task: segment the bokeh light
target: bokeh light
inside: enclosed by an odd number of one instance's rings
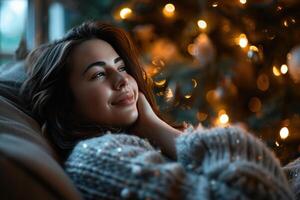
[[[280,76],[281,74],[279,70],[276,66],[273,66],[272,70],[274,75],[276,76]]]
[[[248,40],[245,34],[240,34],[239,38],[238,39],[238,43],[241,48],[243,48],[247,47],[248,43]]]
[[[199,28],[202,29],[206,29],[207,28],[207,24],[205,20],[198,20],[198,22],[197,23]]]
[[[120,11],[120,15],[121,19],[125,19],[129,17],[132,13],[132,10],[130,8],[126,7],[124,9],[123,7]]]
[[[169,3],[165,5],[162,12],[163,12],[164,16],[169,17],[173,17],[175,13],[175,6],[173,4]]]
[[[288,71],[288,66],[285,64],[281,65],[281,66],[280,70],[282,74],[286,74]]]
[[[279,132],[281,139],[286,139],[289,135],[289,129],[286,127],[282,127],[280,130],[280,134]]]

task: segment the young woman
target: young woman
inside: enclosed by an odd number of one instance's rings
[[[182,133],[165,122],[160,118],[153,99],[148,79],[139,63],[135,48],[128,36],[123,30],[110,25],[97,22],[87,22],[71,30],[60,40],[41,46],[31,53],[28,58],[28,78],[23,84],[22,93],[34,115],[44,128],[47,137],[57,147],[58,153],[63,159],[65,169],[82,193],[85,199],[238,199],[294,199],[289,186],[277,160],[264,144],[250,135],[237,128],[216,128],[209,130],[196,130]]]

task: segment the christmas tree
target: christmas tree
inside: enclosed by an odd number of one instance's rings
[[[203,127],[222,126],[237,124],[249,130],[271,147],[284,164],[300,155],[300,83],[300,2],[296,0],[218,0],[153,1],[149,0],[115,1],[105,0],[99,1],[91,0],[70,3],[77,14],[70,16],[73,21],[71,26],[87,19],[101,19],[112,23],[116,23],[127,30],[132,36],[141,54],[141,60],[148,75],[152,77],[156,98],[161,112],[178,122],[186,122],[196,126],[200,123]]]

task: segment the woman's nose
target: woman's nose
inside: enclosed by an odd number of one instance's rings
[[[128,78],[121,73],[119,72],[118,71],[115,75],[115,80],[114,87],[116,90],[120,90],[124,87],[128,85]]]

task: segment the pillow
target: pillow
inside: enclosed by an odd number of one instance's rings
[[[25,68],[24,61],[17,61],[9,63],[0,66],[0,96],[2,96],[8,99],[16,106],[24,112],[25,112],[30,115],[30,114],[31,113],[26,110],[23,102],[19,95],[19,90],[22,84],[26,78],[27,76],[25,70]]]
[[[30,112],[26,110],[23,102],[19,95],[19,90],[22,84],[26,77],[26,74],[23,61],[19,61],[6,64],[0,67],[0,133],[8,133],[22,138],[30,141],[41,146],[47,153],[52,153],[51,148],[45,139],[42,135],[41,127],[31,116]]]
[[[1,67],[0,65],[0,80],[9,81],[17,83],[21,83],[25,80],[26,76],[24,61],[13,61],[13,62],[5,64],[4,63]]]
[[[48,143],[42,135],[42,133],[40,125],[32,118],[17,107],[14,104],[14,103],[2,96],[0,96],[0,134],[4,133],[8,133],[15,136],[25,139],[34,143],[38,145],[44,149],[45,151],[54,156],[52,149]]]

